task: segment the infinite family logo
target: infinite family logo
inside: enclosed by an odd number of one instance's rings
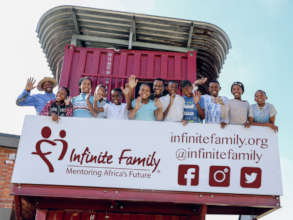
[[[44,152],[44,146],[42,149],[42,144],[48,144],[56,149],[57,142],[62,142],[62,150],[57,160],[63,160],[68,150],[68,143],[64,139],[66,136],[66,131],[62,129],[59,133],[59,139],[50,139],[52,131],[50,127],[46,126],[41,129],[41,136],[44,138],[36,142],[35,148],[35,152],[32,152],[33,155],[38,155],[48,167],[50,173],[54,173],[54,168],[52,163],[47,156],[53,153],[50,151]],[[88,165],[108,164],[107,165],[114,163],[113,162],[114,155],[105,150],[98,153],[93,153],[89,146],[81,147],[79,149],[73,148],[70,154],[69,163],[75,163],[75,166],[79,166],[82,167]],[[138,166],[146,168],[150,168],[152,173],[156,171],[160,163],[161,159],[156,156],[156,150],[146,155],[137,156],[133,150],[129,148],[122,149],[119,157],[117,157],[118,163],[123,165],[130,166]],[[120,170],[120,167],[116,168]]]
[[[61,142],[63,147],[59,157],[58,160],[62,160],[64,157],[66,153],[68,148],[68,144],[63,138],[67,137],[66,136],[66,132],[65,130],[61,130],[59,133],[59,137],[62,139],[53,139],[53,141],[49,139],[48,139],[51,135],[52,132],[50,127],[46,126],[42,128],[41,133],[41,134],[44,139],[39,140],[36,144],[36,151],[31,153],[39,156],[45,163],[48,167],[50,173],[54,172],[54,168],[52,164],[48,159],[46,156],[52,153],[51,151],[45,152],[42,151],[41,145],[44,143],[51,144],[49,145],[55,146],[57,145],[56,142]]]

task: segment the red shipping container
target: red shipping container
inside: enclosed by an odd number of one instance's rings
[[[87,76],[91,78],[93,82],[93,87],[92,91],[94,91],[96,85],[101,84],[105,86],[107,90],[108,98],[109,99],[111,89],[116,88],[120,88],[127,80],[130,75],[133,74],[141,81],[151,82],[156,78],[161,78],[165,80],[176,80],[174,81],[189,80],[192,82],[196,79],[196,51],[185,53],[154,51],[132,50],[119,50],[99,48],[90,48],[76,47],[72,45],[67,45],[65,49],[62,73],[60,77],[59,85],[69,88],[72,96],[78,95],[79,91],[78,82],[81,77]]]

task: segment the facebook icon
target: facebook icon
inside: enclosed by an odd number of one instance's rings
[[[199,179],[199,166],[197,165],[189,165],[185,164],[183,165],[179,165],[178,170],[178,183],[179,185],[190,186],[194,186],[198,185]]]

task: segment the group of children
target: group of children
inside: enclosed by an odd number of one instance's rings
[[[97,85],[93,97],[91,94],[92,86],[92,82],[90,78],[86,77],[81,78],[79,82],[80,94],[72,98],[68,89],[64,87],[60,87],[55,97],[52,91],[57,82],[52,78],[45,77],[38,85],[38,89],[45,92],[46,94],[30,95],[30,91],[34,88],[35,81],[32,78],[28,79],[25,90],[17,99],[17,105],[33,105],[40,115],[51,116],[53,121],[58,121],[60,116],[87,117],[92,117],[123,120],[131,119],[136,120],[183,122],[184,126],[188,123],[213,123],[220,124],[223,129],[228,124],[244,125],[246,127],[252,125],[267,126],[277,132],[278,128],[275,124],[276,111],[273,105],[266,102],[267,97],[265,92],[261,90],[256,91],[255,96],[256,104],[249,105],[249,103],[241,98],[244,91],[244,85],[240,82],[234,82],[231,87],[231,92],[235,98],[229,99],[223,96],[219,96],[219,92],[221,88],[219,82],[215,80],[210,81],[208,85],[208,90],[209,94],[201,95],[197,87],[207,82],[207,78],[202,78],[193,82],[186,80],[181,81],[181,88],[182,96],[178,94],[178,84],[174,81],[168,81],[166,87],[167,94],[165,96],[165,84],[164,80],[159,78],[154,80],[152,89],[149,84],[142,83],[139,87],[137,99],[134,92],[139,82],[133,74],[128,78],[128,82],[124,87],[116,88],[111,91],[111,101],[107,100],[105,87],[102,85]],[[121,103],[124,97],[125,103]]]

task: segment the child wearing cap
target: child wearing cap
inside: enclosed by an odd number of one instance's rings
[[[252,104],[250,107],[249,114],[249,119],[250,125],[264,126],[268,127],[272,129],[276,132],[278,131],[278,127],[274,124],[277,112],[275,108],[272,104],[266,102],[267,98],[267,97],[266,93],[262,90],[257,90],[255,94],[255,98],[256,104]]]
[[[231,93],[233,94],[234,98],[235,99],[230,99],[228,102],[228,111],[229,123],[231,124],[238,125],[242,125],[247,126],[248,122],[249,107],[249,103],[246,101],[241,99],[241,97],[244,91],[244,87],[243,83],[239,82],[234,82],[231,87]]]
[[[72,98],[73,112],[73,116],[76,117],[95,117],[96,115],[93,108],[94,98],[91,94],[92,82],[90,78],[88,77],[84,77],[79,80],[80,95],[79,93],[79,95]]]
[[[28,79],[26,84],[25,89],[18,97],[16,101],[16,105],[21,106],[34,106],[35,109],[38,115],[40,113],[44,107],[48,102],[48,101],[53,100],[56,98],[55,94],[53,93],[53,89],[56,85],[57,83],[55,79],[51,77],[45,77],[38,83],[37,88],[40,91],[44,91],[45,93],[43,94],[39,94],[31,95],[31,91],[35,88],[35,84],[36,80],[34,78],[30,78]]]
[[[40,113],[40,115],[49,116],[51,116],[53,121],[57,121],[61,118],[58,116],[68,117],[72,116],[73,112],[73,108],[71,103],[71,99],[69,95],[70,95],[69,90],[65,87],[60,87],[56,95],[56,99],[48,102]]]

